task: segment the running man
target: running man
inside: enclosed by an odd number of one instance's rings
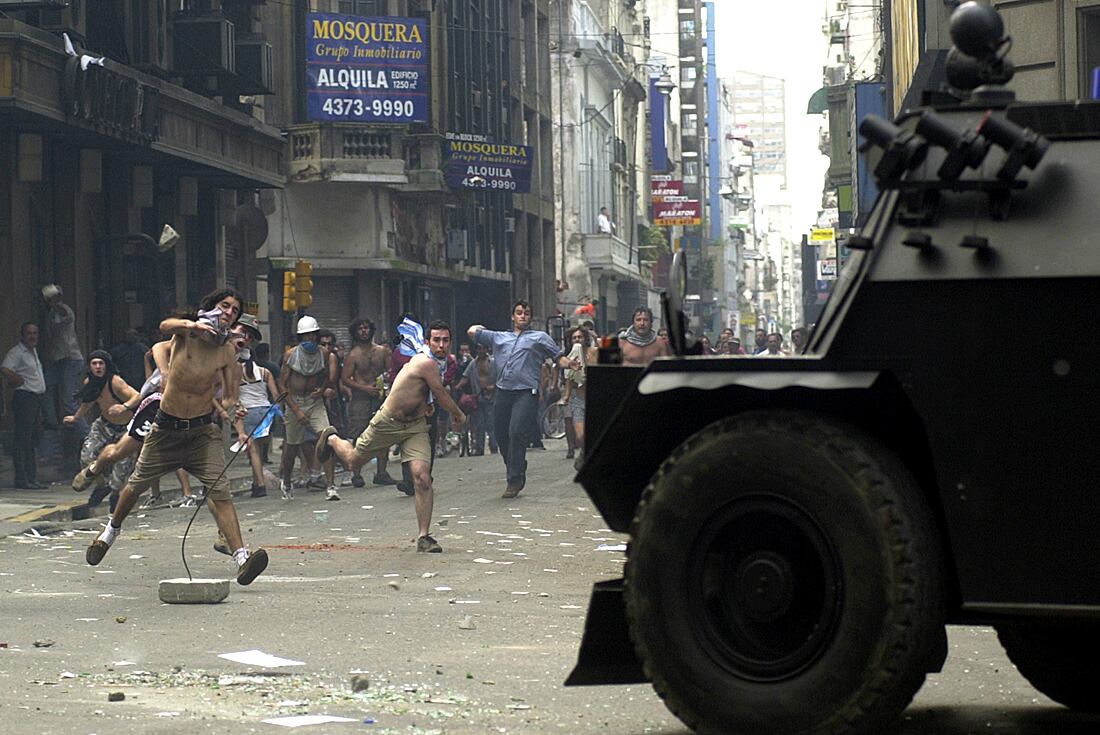
[[[339,437],[335,428],[329,425],[321,434],[316,445],[316,456],[323,461],[334,455],[352,471],[358,470],[380,451],[399,444],[402,463],[409,463],[415,488],[415,508],[418,526],[417,552],[439,553],[443,549],[429,533],[434,500],[430,469],[433,448],[431,444],[427,419],[434,413],[433,399],[454,417],[455,426],[461,428],[466,417],[452,398],[441,377],[441,364],[445,368],[451,341],[451,328],[446,322],[436,321],[429,325],[430,356],[421,351],[408,362],[399,373],[382,405],[354,444]]]
[[[223,387],[222,405],[232,415],[240,417],[245,413],[238,403],[239,372],[234,345],[227,343],[229,329],[241,315],[242,298],[234,289],[224,288],[204,297],[198,319],[170,318],[161,323],[160,331],[171,336],[171,377],[165,386],[154,429],[146,439],[132,476],[122,491],[116,508],[105,528],[87,549],[86,560],[91,565],[98,565],[120,533],[122,523],[142,493],[161,475],[183,468],[197,477],[207,490],[207,498],[219,530],[228,542],[237,565],[237,583],[249,585],[267,566],[268,554],[262,547],[251,554],[244,546],[238,519],[224,472],[225,462],[221,431],[214,422],[211,409],[218,377]]]

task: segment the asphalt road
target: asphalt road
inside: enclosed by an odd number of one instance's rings
[[[502,501],[503,471],[499,457],[439,459],[434,536],[445,548],[440,556],[415,553],[413,501],[390,488],[342,489],[343,501],[325,503],[322,493],[301,493],[290,503],[274,497],[237,502],[247,542],[270,549],[271,566],[251,587],[234,586],[226,603],[210,606],[164,605],[157,598],[158,580],[183,576],[179,541],[191,511],[169,507],[133,516],[101,566],[87,567],[83,554],[95,531],[89,523],[46,538],[18,536],[0,539],[0,708],[12,733],[240,733],[281,731],[268,718],[302,714],[348,717],[352,722],[315,725],[306,732],[445,733],[686,733],[648,686],[564,688],[561,684],[575,660],[591,583],[620,575],[624,538],[609,531],[577,485],[556,441],[550,451],[531,454],[528,488],[516,500]],[[1077,716],[1034,691],[1008,662],[990,628],[952,628],[951,651],[944,673],[931,676],[894,733],[1095,733],[1100,719]],[[202,510],[188,540],[187,557],[195,577],[228,577],[233,571],[231,560],[211,550],[215,532],[211,517]],[[254,650],[302,662],[296,666],[266,668],[227,661],[218,654]],[[367,688],[352,692],[355,675]]]

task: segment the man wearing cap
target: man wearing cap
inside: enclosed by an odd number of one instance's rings
[[[20,329],[20,341],[6,353],[0,366],[0,373],[8,383],[14,387],[12,402],[13,423],[12,452],[15,475],[15,487],[23,489],[42,489],[47,486],[36,482],[37,466],[37,445],[41,434],[42,414],[42,397],[45,392],[45,383],[42,366],[37,352],[40,328],[32,322],[25,322]]]
[[[301,451],[305,465],[311,471],[308,487],[318,489],[326,487],[326,500],[340,500],[334,481],[334,464],[331,458],[323,463],[324,486],[321,479],[321,471],[314,463],[313,443],[329,424],[324,400],[334,396],[338,377],[336,356],[321,348],[319,343],[320,327],[313,317],[307,315],[300,318],[297,324],[299,343],[285,352],[280,375],[280,389],[286,392],[286,439],[282,462],[282,495],[284,499],[292,498],[292,473],[297,452]]]
[[[43,337],[44,376],[46,381],[44,416],[45,425],[49,428],[58,428],[60,416],[75,414],[79,406],[75,397],[85,368],[84,358],[75,333],[75,315],[71,307],[64,303],[62,288],[56,284],[48,284],[41,289],[42,296],[48,306]],[[76,455],[76,448],[88,430],[88,423],[81,419],[72,425],[75,433],[67,433],[65,446],[71,448],[72,455]]]

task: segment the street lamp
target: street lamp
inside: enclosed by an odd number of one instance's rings
[[[670,73],[671,67],[665,64],[661,64],[642,62],[635,63],[635,70],[644,68],[652,72],[657,72],[658,76],[653,83],[654,88],[663,96],[667,98],[677,86],[673,81]]]

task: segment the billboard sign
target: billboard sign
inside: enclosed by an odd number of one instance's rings
[[[653,223],[658,226],[674,226],[679,225],[688,226],[701,224],[701,210],[700,201],[683,198],[683,201],[653,201]],[[676,199],[681,199],[681,197],[672,197]]]
[[[429,50],[427,21],[423,18],[389,17],[361,17],[322,13],[308,13],[306,25],[306,82],[307,114],[311,121],[403,124],[429,121]]]
[[[533,147],[529,146],[491,143],[482,136],[447,133],[445,166],[444,175],[447,185],[453,189],[478,189],[526,193],[530,191],[533,156]]]

